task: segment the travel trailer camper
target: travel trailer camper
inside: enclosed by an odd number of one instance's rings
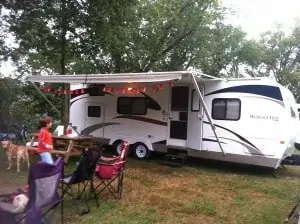
[[[289,90],[273,80],[266,78],[254,78],[222,79],[209,76],[195,70],[190,71],[137,73],[109,74],[75,75],[36,76],[27,77],[30,82],[61,83],[70,83],[72,93],[70,103],[70,122],[81,135],[92,135],[99,138],[104,142],[115,146],[119,150],[121,141],[126,138],[133,145],[132,152],[138,159],[147,159],[153,150],[166,153],[171,149],[185,152],[188,156],[205,158],[266,167],[276,168],[280,165],[281,161],[293,153],[296,130],[294,123],[299,121],[296,102],[292,94]]]

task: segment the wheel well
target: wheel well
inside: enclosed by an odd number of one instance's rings
[[[120,141],[121,142],[123,141],[120,139],[118,139],[105,145],[105,148],[112,152],[116,153],[117,149],[116,143],[117,145]]]
[[[116,149],[117,151],[116,147],[116,144],[123,142],[123,140],[121,139],[117,139],[119,140],[115,140],[111,145],[115,151]],[[135,142],[134,144],[130,144],[129,149],[129,151],[128,155],[129,155],[131,154],[131,150],[134,146]]]
[[[147,141],[143,141],[142,139],[128,139],[130,143],[130,148],[133,148],[136,144],[140,143],[138,144],[142,144],[146,146],[148,150],[153,151],[153,148],[151,142],[146,140]],[[120,139],[113,140],[115,139],[111,139],[110,144],[113,145],[117,143],[118,142],[123,141],[123,140],[119,138]]]
[[[142,142],[136,142],[132,144],[133,146],[133,147],[139,144],[141,144],[147,147],[148,151],[149,150],[146,144]]]
[[[120,139],[117,140],[116,140],[111,144],[114,145],[118,143],[123,141]]]

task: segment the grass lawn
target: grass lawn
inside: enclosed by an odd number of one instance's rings
[[[161,165],[158,160],[143,162],[133,159],[129,159],[124,180],[123,198],[119,201],[114,199],[107,194],[103,194],[100,200],[100,207],[96,209],[95,202],[90,202],[92,209],[91,213],[83,216],[77,216],[73,206],[70,202],[66,201],[66,223],[137,224],[178,224],[204,223],[209,224],[227,223],[252,224],[271,224],[282,223],[300,194],[300,167],[288,167],[287,171],[280,169],[278,173],[278,178],[274,178],[270,173],[259,169],[251,169],[234,165],[228,165],[199,160],[197,166],[193,163],[181,168],[174,168]],[[27,170],[25,165],[20,174],[16,173],[15,166],[11,171],[6,170],[7,161],[1,149],[0,157],[3,161],[0,167],[0,192],[6,191],[22,185],[26,182]],[[73,160],[67,169],[71,170],[75,167]]]

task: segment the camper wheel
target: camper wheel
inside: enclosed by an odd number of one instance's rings
[[[133,148],[134,156],[139,159],[146,159],[150,157],[151,153],[151,152],[147,147],[145,144],[138,142],[133,145]]]
[[[120,155],[122,147],[122,140],[118,140],[113,143],[114,153],[117,153],[115,154]]]

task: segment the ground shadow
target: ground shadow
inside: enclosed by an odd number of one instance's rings
[[[183,165],[179,166],[172,166],[174,170],[184,168],[188,168],[188,167],[201,170],[201,169],[205,169],[205,171],[210,172],[226,173],[230,173],[242,175],[250,175],[264,177],[285,177],[287,176],[300,177],[300,173],[298,174],[294,171],[290,170],[288,166],[286,171],[283,167],[279,167],[274,174],[274,169],[264,167],[260,167],[252,165],[233,163],[208,159],[196,158],[189,157]],[[146,161],[146,163],[157,164],[166,166],[164,156],[163,154],[155,153],[152,158]]]

